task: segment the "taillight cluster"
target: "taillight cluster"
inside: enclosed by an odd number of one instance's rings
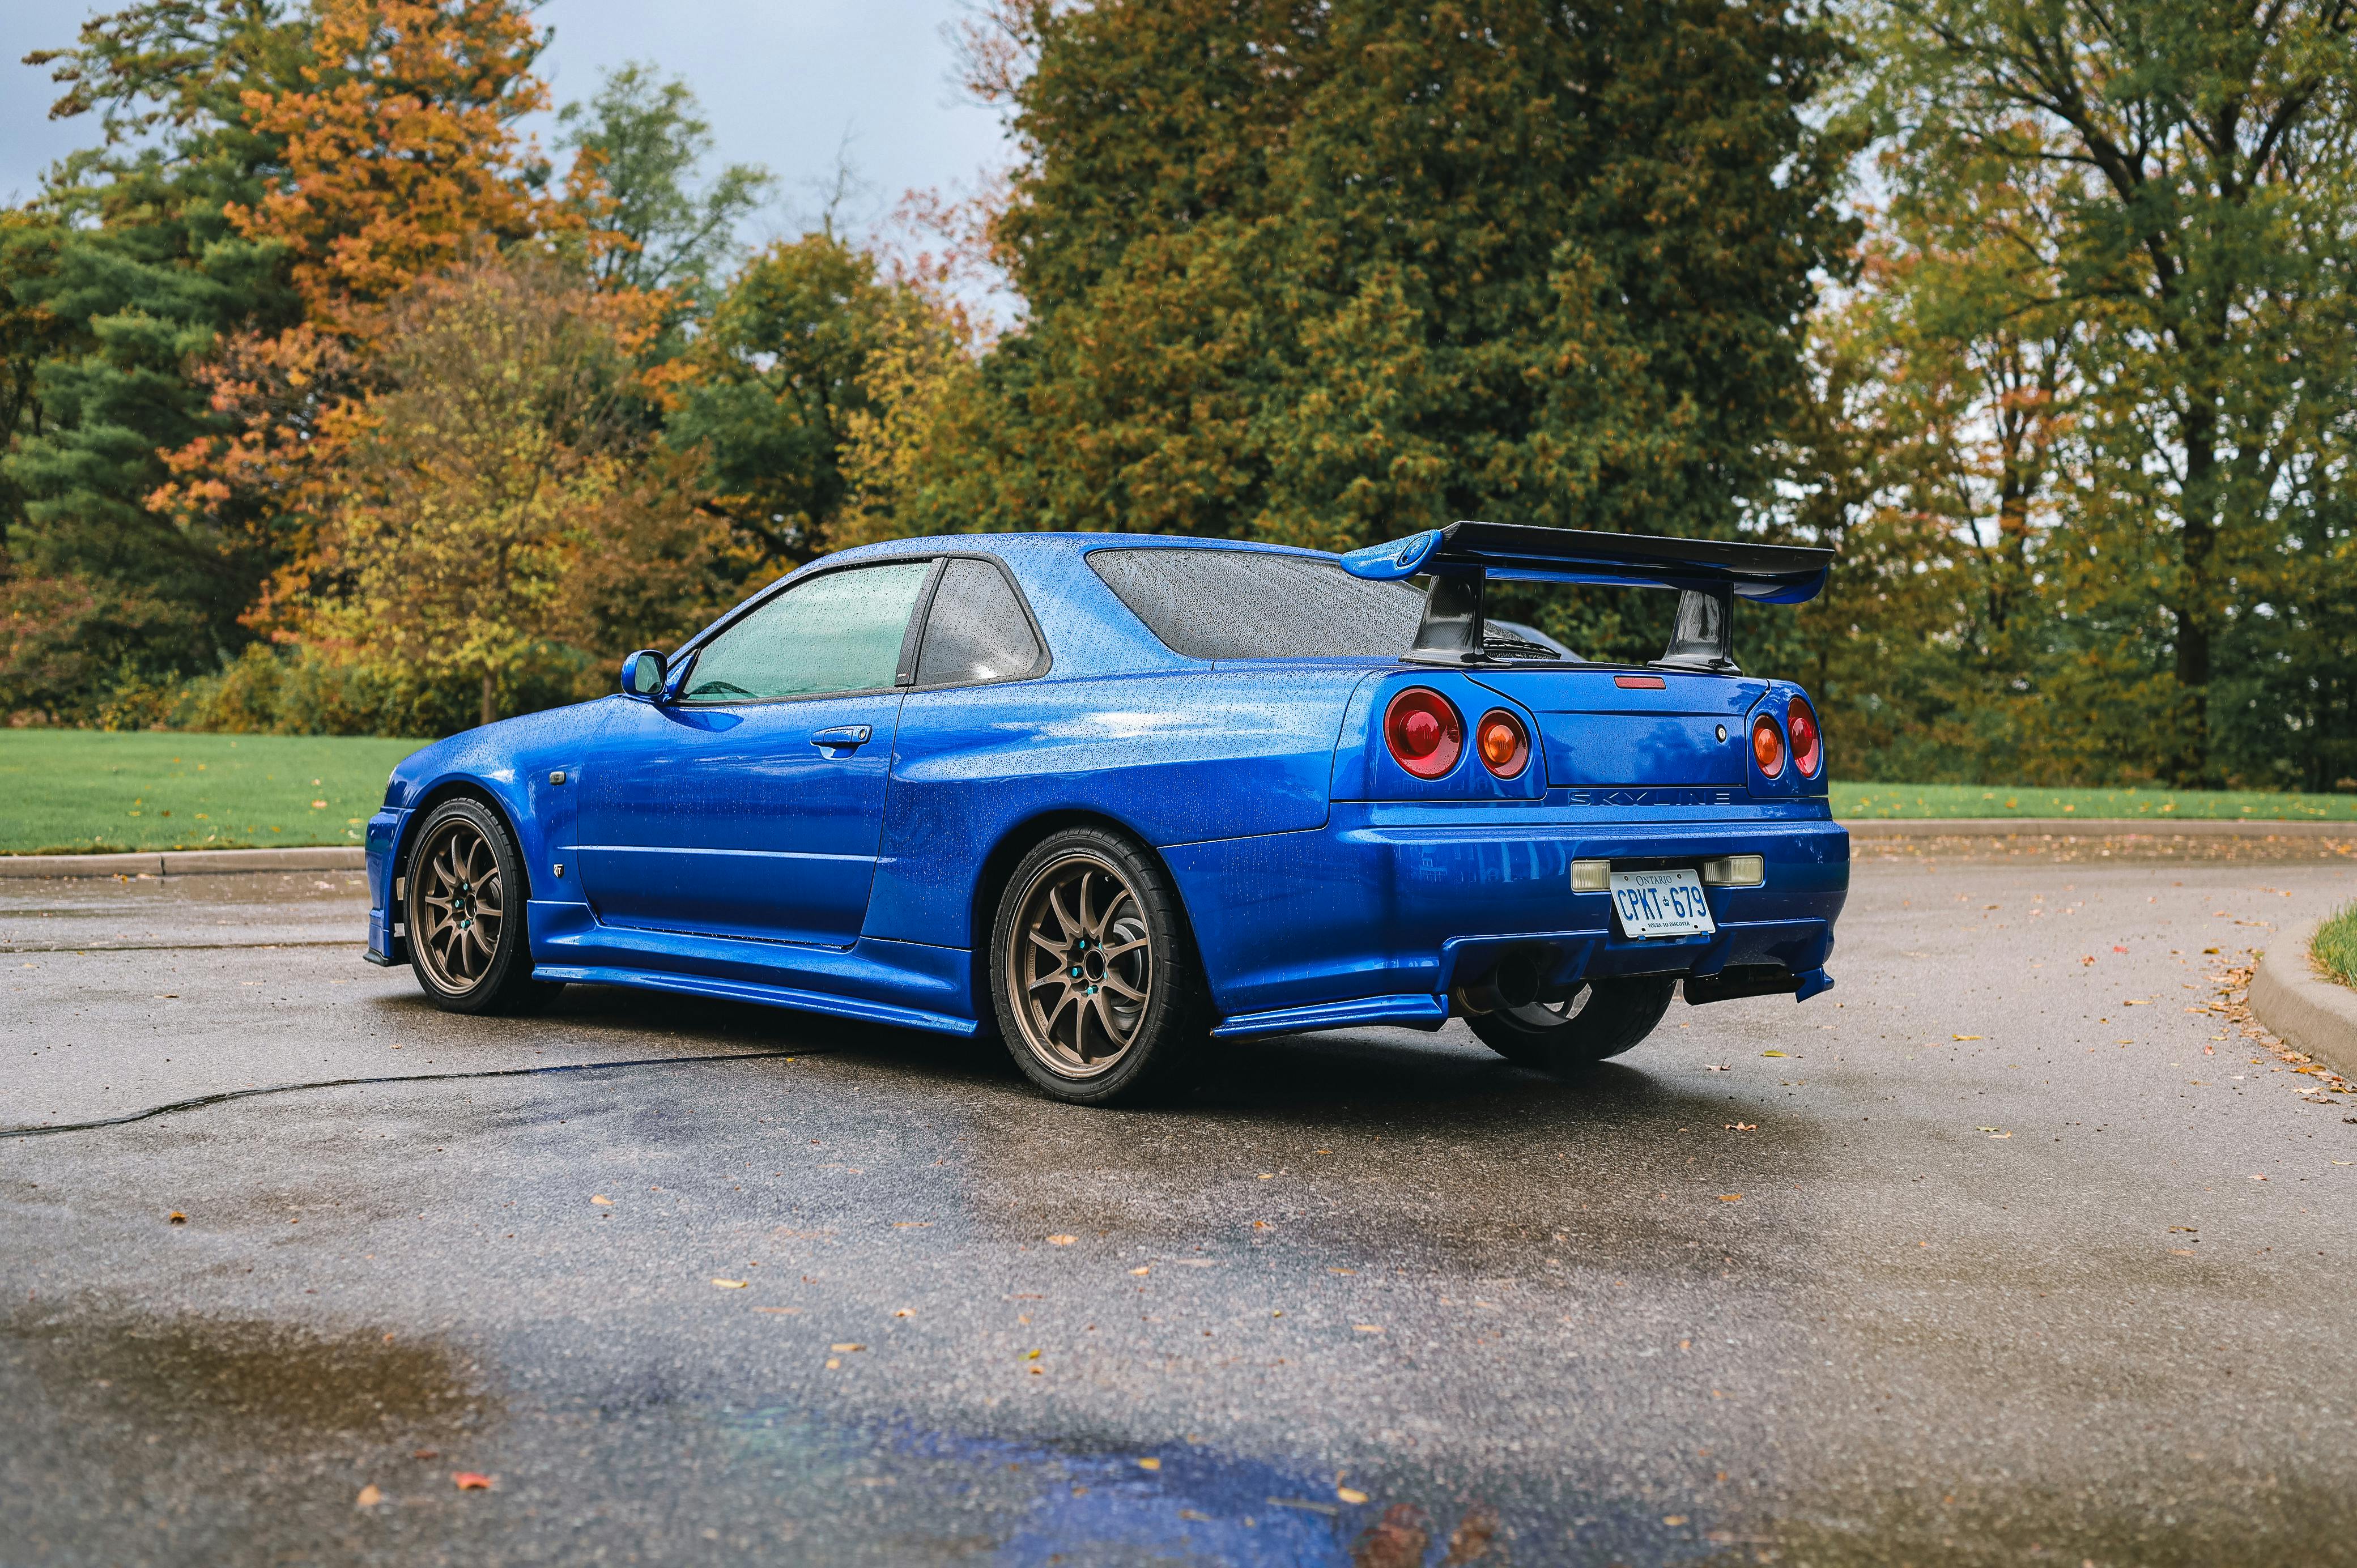
[[[1786,736],[1790,735],[1789,752],[1791,761],[1804,777],[1814,778],[1821,770],[1824,758],[1822,740],[1814,713],[1804,698],[1794,696],[1787,705],[1785,727],[1781,730],[1772,715],[1763,713],[1755,719],[1751,736],[1753,757],[1763,776],[1771,779],[1780,777],[1786,764],[1788,753]]]
[[[1464,750],[1465,727],[1454,705],[1438,692],[1424,687],[1409,687],[1394,697],[1385,714],[1383,731],[1390,754],[1402,768],[1415,778],[1429,780],[1442,778],[1456,767]],[[1473,730],[1474,749],[1487,771],[1501,779],[1517,778],[1528,765],[1532,750],[1527,728],[1517,715],[1501,708],[1486,712]]]

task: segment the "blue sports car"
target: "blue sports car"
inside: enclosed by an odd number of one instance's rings
[[[1823,587],[1828,551],[1464,522],[1342,556],[1264,545],[1111,534],[963,536],[895,542],[834,553],[763,590],[674,651],[630,654],[617,695],[457,734],[404,760],[368,829],[371,961],[408,964],[437,1005],[467,1014],[529,1011],[571,982],[649,987],[961,1035],[996,1034],[1034,1084],[1075,1103],[1127,1100],[1180,1075],[1210,1039],[1379,1024],[1434,1029],[1454,1015],[1512,1061],[1563,1073],[1630,1049],[1659,1023],[1682,982],[1686,1003],[1820,991],[1848,879],[1848,834],[1829,818],[1824,749],[1808,698],[1792,683],[1741,673],[1730,650],[1733,601],[1799,603]],[[1656,587],[1679,594],[1662,657],[1631,663],[1587,662],[1529,626],[1485,615],[1495,583]]]

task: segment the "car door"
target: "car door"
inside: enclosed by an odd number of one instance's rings
[[[617,926],[845,947],[857,939],[873,884],[901,690],[913,677],[913,619],[936,563],[920,559],[856,566],[813,575],[758,605],[697,649],[684,671],[673,671],[661,701],[625,700],[601,734],[582,779],[576,857],[586,893],[601,921]]]

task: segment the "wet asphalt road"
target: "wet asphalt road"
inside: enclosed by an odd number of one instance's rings
[[[448,1019],[356,955],[357,880],[341,875],[0,885],[0,1127],[94,1122],[259,1086],[371,1080],[215,1101],[124,1124],[0,1141],[0,1563],[623,1562],[2357,1563],[2357,1101],[2319,1089],[2218,1010],[2228,969],[2294,916],[2357,895],[2357,863],[2312,842],[2181,856],[1903,854],[1860,861],[1827,997],[1677,1007],[1652,1041],[1582,1083],[1513,1069],[1462,1032],[1361,1031],[1233,1049],[1209,1087],[1157,1112],[1084,1112],[1047,1103],[971,1046],[577,986],[552,1016],[526,1023]]]

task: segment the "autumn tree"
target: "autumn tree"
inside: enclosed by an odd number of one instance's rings
[[[335,417],[335,454],[319,477],[334,501],[285,621],[290,629],[369,662],[469,682],[486,724],[526,677],[600,651],[602,622],[636,597],[640,616],[651,601],[649,575],[692,578],[716,563],[721,547],[678,490],[679,473],[655,457],[634,411],[637,352],[654,326],[644,297],[600,292],[561,262],[528,252],[471,262],[419,282],[386,310],[377,391]]]

